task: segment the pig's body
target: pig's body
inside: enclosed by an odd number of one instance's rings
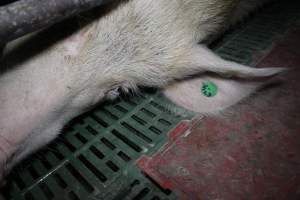
[[[121,3],[105,15],[95,20],[78,32],[57,42],[50,45],[42,51],[32,52],[34,48],[40,46],[34,42],[35,36],[10,44],[4,52],[1,67],[7,68],[0,76],[0,174],[5,173],[17,162],[33,151],[50,141],[58,135],[61,129],[66,122],[85,111],[103,99],[117,97],[119,88],[124,90],[135,89],[139,85],[158,87],[163,87],[177,79],[181,79],[194,74],[210,71],[226,76],[247,77],[259,77],[272,76],[283,69],[254,69],[231,62],[222,60],[202,45],[196,45],[208,36],[224,28],[224,24],[228,24],[230,15],[237,5],[238,0],[132,0]],[[42,41],[46,38],[38,38]]]

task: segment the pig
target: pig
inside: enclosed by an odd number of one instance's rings
[[[61,29],[48,29],[31,34],[10,43],[5,47],[1,61],[0,90],[0,179],[4,179],[5,175],[20,161],[27,156],[56,138],[65,124],[74,117],[90,109],[98,103],[107,99],[113,99],[117,97],[120,91],[138,90],[139,86],[163,88],[176,81],[198,74],[211,72],[223,77],[235,77],[246,79],[270,77],[282,72],[284,68],[267,68],[257,69],[221,59],[205,46],[201,41],[223,29],[225,25],[229,23],[231,15],[238,5],[238,0],[133,0],[129,1],[117,1],[100,11],[103,15],[96,15],[81,23],[83,17],[78,17],[78,29],[67,29],[68,23],[64,23]]]
[[[197,113],[199,115],[214,115],[219,114],[227,108],[241,101],[260,88],[270,83],[277,81],[276,79],[267,80],[265,79],[255,80],[227,79],[219,76],[205,76],[201,75],[187,80],[179,81],[168,86],[163,91],[163,93],[167,98],[180,107],[170,107],[169,109],[177,113],[178,114],[185,115],[187,110]],[[240,22],[252,12],[270,2],[270,0],[241,0],[233,11],[229,18],[228,25],[226,26],[216,34],[215,34],[207,39],[206,43],[209,43],[215,39],[228,28],[237,23]],[[216,95],[212,97],[208,97],[203,94],[201,90],[204,83],[209,82],[216,84],[218,90]],[[179,108],[181,107],[185,108],[186,110]]]

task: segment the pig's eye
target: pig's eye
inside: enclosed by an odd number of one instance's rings
[[[202,85],[201,91],[204,96],[209,97],[213,97],[217,94],[218,90],[218,88],[216,84],[210,81],[205,81],[207,82],[203,82]]]

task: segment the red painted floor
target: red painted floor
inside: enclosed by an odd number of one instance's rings
[[[300,26],[290,32],[276,44],[271,52],[259,62],[258,67],[288,67],[293,69],[280,78],[283,82],[262,90],[244,102],[228,110],[224,115],[216,117],[205,117],[200,124],[189,129],[189,124],[184,123],[176,130],[170,134],[171,141],[157,154],[152,158],[143,157],[138,163],[139,167],[164,187],[171,189],[176,192],[180,199],[226,200],[245,199],[258,200],[262,199],[269,200],[277,199],[282,200],[293,200],[300,199],[300,49]]]

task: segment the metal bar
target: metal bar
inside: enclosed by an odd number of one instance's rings
[[[66,18],[95,7],[114,0],[20,0],[2,7],[0,7],[0,45],[7,42],[31,32],[35,31],[53,24],[58,22]]]

